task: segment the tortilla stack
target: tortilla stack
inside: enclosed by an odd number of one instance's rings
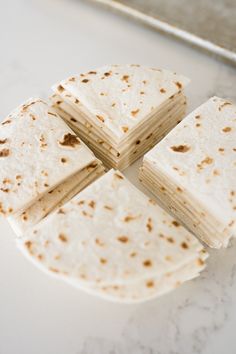
[[[0,124],[0,213],[8,218],[19,234],[29,226],[40,220],[70,193],[77,192],[89,182],[96,178],[98,172],[103,170],[100,163],[93,154],[65,123],[50,106],[39,98],[29,100],[14,111]]]
[[[187,78],[165,70],[149,68],[138,65],[110,65],[82,74],[73,76],[61,82],[53,87],[54,94],[51,99],[54,107],[57,111],[78,135],[94,152],[104,163],[108,167],[114,167],[122,170],[131,164],[164,137],[184,116],[186,104],[186,99],[183,93],[183,89],[189,81]]]
[[[208,255],[199,241],[153,201],[137,189],[118,171],[111,170],[91,184],[62,207],[52,213],[35,226],[27,231],[22,238],[17,239],[18,245],[25,255],[43,270],[70,283],[70,284],[93,294],[110,300],[129,303],[140,302],[156,297],[173,289],[182,283],[198,276],[205,266],[205,260]]]
[[[148,153],[144,156],[143,165],[140,173],[140,177],[144,185],[152,191],[159,199],[162,205],[171,212],[208,245],[215,248],[226,247],[231,237],[236,235],[236,106],[230,102],[217,97],[213,97],[189,115],[158,144]]]

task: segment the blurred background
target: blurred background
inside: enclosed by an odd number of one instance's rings
[[[235,0],[195,1],[191,0],[125,1],[37,0],[0,0],[1,7],[0,14],[0,115],[1,119],[19,104],[30,97],[38,95],[46,98],[51,92],[50,88],[54,83],[75,73],[86,71],[109,63],[136,63],[173,70],[190,78],[192,83],[187,87],[188,111],[192,110],[211,96],[216,95],[236,101],[235,48]],[[15,247],[14,236],[7,224],[0,220],[0,354],[181,354],[235,354],[236,342],[234,331],[236,324],[236,263],[234,246],[215,254],[209,261],[209,267],[201,278],[162,298],[140,306],[125,306],[110,304],[87,295],[47,277],[24,259]],[[126,176],[138,186],[137,171],[140,161],[125,171]]]

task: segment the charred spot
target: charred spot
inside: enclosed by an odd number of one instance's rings
[[[188,249],[189,247],[187,243],[185,242],[183,242],[182,241],[181,246],[183,249]]]
[[[100,258],[100,263],[102,264],[106,264],[107,263],[107,259],[103,258]]]
[[[62,163],[66,163],[67,161],[67,159],[63,157],[62,156],[61,161]]]
[[[65,243],[68,241],[68,240],[65,234],[61,233],[60,233],[58,237],[59,240]]]
[[[6,139],[1,140],[0,138],[0,145],[3,144],[5,144],[7,141],[7,139]]]
[[[146,267],[151,267],[152,265],[152,264],[151,260],[146,260],[143,262],[143,266]]]
[[[127,236],[120,236],[116,239],[120,242],[123,243],[127,243],[129,240]]]
[[[129,77],[129,75],[123,75],[122,80],[123,82],[124,80],[127,84]]]
[[[103,116],[99,115],[96,115],[96,116],[100,121],[104,123],[105,120]]]
[[[68,147],[72,147],[74,148],[75,146],[80,144],[80,142],[76,135],[74,135],[70,133],[66,134],[65,134],[63,138],[63,141],[59,142],[60,144],[60,145]]]
[[[8,120],[6,120],[0,124],[4,125],[9,124],[12,122],[9,118]]]
[[[175,220],[173,220],[172,223],[175,227],[179,227],[180,225],[180,223]]]
[[[174,83],[176,84],[174,85],[176,85],[178,89],[181,89],[182,88],[182,84],[178,81]]]
[[[230,127],[226,127],[221,130],[226,133],[227,133],[231,131],[233,129]]]
[[[91,200],[88,204],[92,209],[94,209],[96,205],[95,201]]]
[[[88,83],[89,81],[89,79],[84,79],[80,82],[84,83]]]
[[[92,75],[96,75],[98,73],[95,71],[89,71],[88,74]]]
[[[122,129],[125,134],[129,129],[127,126],[122,126]]]
[[[131,111],[131,115],[134,117],[137,115],[140,110],[138,109]]]
[[[139,139],[136,141],[136,145],[139,145],[141,142]]]
[[[146,225],[148,232],[151,232],[153,229],[152,219],[150,218],[149,217]]]
[[[154,282],[152,281],[147,281],[146,284],[147,287],[150,288],[154,287]]]
[[[179,145],[177,146],[172,146],[171,149],[175,152],[185,153],[186,152],[190,150],[190,147],[186,145]]]
[[[162,93],[166,93],[166,90],[163,88],[161,88],[160,91]]]
[[[57,89],[60,93],[64,91],[65,90],[62,85],[59,85],[57,88]]]
[[[9,156],[10,152],[10,150],[8,149],[3,149],[1,150],[0,151],[0,159],[1,157],[5,157]]]

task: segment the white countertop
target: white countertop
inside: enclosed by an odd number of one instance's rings
[[[0,354],[196,354],[234,354],[236,350],[236,243],[227,250],[219,251],[212,251],[207,270],[197,279],[184,285],[177,290],[159,299],[140,305],[117,305],[92,297],[46,275],[38,270],[21,255],[15,246],[13,233],[5,221],[0,221]],[[57,81],[79,71],[90,69],[108,63],[137,63],[172,69],[191,78],[192,82],[187,91],[190,110],[214,94],[236,100],[236,74],[235,70],[188,47],[158,34],[129,20],[107,12],[79,1],[65,0],[12,0],[1,2],[0,21],[0,41],[1,45],[0,66],[0,113],[2,118],[21,102],[31,96],[36,95],[47,96],[50,86]],[[124,173],[140,187],[137,180],[138,162]]]

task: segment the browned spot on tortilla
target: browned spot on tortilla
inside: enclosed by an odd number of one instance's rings
[[[195,118],[196,119],[200,119],[202,117],[200,115],[196,115]]]
[[[167,241],[170,243],[174,243],[174,239],[171,237],[167,237]]]
[[[116,238],[118,239],[117,240],[122,243],[127,243],[129,240],[127,236],[120,236]]]
[[[88,83],[89,81],[89,79],[84,79],[80,82],[84,83]]]
[[[8,120],[6,120],[0,124],[4,125],[9,124],[12,122],[9,118]]]
[[[172,223],[175,227],[179,227],[180,225],[180,223],[178,221],[174,220],[173,219]]]
[[[233,129],[230,127],[226,127],[221,130],[226,133],[227,133],[231,131]]]
[[[140,94],[143,95],[146,93],[144,91],[140,91]]]
[[[115,174],[114,172],[114,176],[118,178],[118,179],[122,179],[123,181],[124,177],[123,176],[116,172]]]
[[[85,203],[84,200],[82,200],[78,202],[78,205],[83,205]]]
[[[201,126],[201,125],[202,124],[198,123],[195,125],[197,128]]]
[[[164,192],[166,191],[166,188],[163,186],[161,186],[160,189],[163,193]]]
[[[152,281],[147,281],[146,284],[147,287],[150,288],[154,287],[154,282]]]
[[[44,184],[45,187],[49,187],[49,184],[45,183]]]
[[[0,157],[5,157],[9,156],[10,152],[10,150],[8,149],[4,149],[0,150]]]
[[[100,263],[102,264],[106,264],[107,263],[107,259],[103,258],[100,258]]]
[[[139,216],[136,216],[128,215],[124,218],[124,222],[129,222],[139,218]]]
[[[92,209],[94,209],[96,205],[95,201],[91,200],[88,204]]]
[[[60,241],[64,242],[64,243],[68,241],[68,240],[65,234],[61,233],[60,233],[58,237]]]
[[[232,105],[233,104],[229,102],[225,102],[219,106],[218,109],[220,112],[222,109],[222,108],[228,105]]]
[[[76,135],[74,135],[70,133],[64,135],[62,143],[60,140],[60,145],[69,147],[73,147],[74,148],[75,146],[80,144],[80,142]]]
[[[57,89],[59,92],[63,92],[65,89],[61,86],[63,85],[59,85],[57,88]]]
[[[137,253],[135,252],[131,252],[130,255],[131,259],[132,258],[136,257]]]
[[[151,232],[153,229],[152,219],[149,217],[146,225],[148,232]]]
[[[57,114],[54,113],[50,111],[48,111],[48,114],[53,116],[57,117]]]
[[[176,146],[172,146],[171,149],[176,152],[184,153],[190,150],[190,147],[186,145],[180,145]]]
[[[105,243],[103,242],[98,238],[96,238],[95,241],[96,244],[102,247],[102,245],[103,247]]]
[[[77,79],[74,77],[72,77],[68,79],[68,81],[73,82]]]
[[[219,153],[220,152],[224,152],[226,150],[223,148],[218,148]]]
[[[217,176],[221,174],[220,173],[219,170],[215,169],[213,171],[213,175]]]
[[[108,210],[112,210],[114,209],[110,206],[106,205],[104,205],[104,208]]]
[[[112,107],[115,107],[116,105],[116,103],[112,103]]]
[[[127,126],[122,126],[122,129],[125,134],[129,129]]]
[[[78,121],[74,118],[72,117],[69,119],[73,122],[77,122]]]
[[[230,227],[234,225],[235,221],[233,220],[227,225]]]
[[[176,190],[179,192],[183,192],[183,190],[179,187],[177,185]]]
[[[65,213],[64,209],[60,208],[57,212],[57,214],[65,214]]]
[[[5,193],[9,193],[10,189],[8,188],[0,188],[1,191]]]
[[[134,117],[137,115],[140,110],[138,109],[131,111],[131,115]]]
[[[236,193],[232,190],[230,193],[231,196],[234,196],[235,194]]]
[[[92,75],[96,75],[98,73],[95,71],[89,71],[88,74]]]
[[[104,123],[105,121],[104,117],[100,115],[96,115],[96,116],[100,121]]]
[[[7,139],[2,139],[4,140],[0,140],[0,144],[5,144],[7,141]]]
[[[38,254],[37,257],[40,261],[44,258],[42,254]]]
[[[63,157],[62,156],[61,161],[62,163],[66,163],[67,161],[67,159]]]
[[[105,72],[104,75],[105,76],[107,77],[111,75],[111,72]]]
[[[166,93],[166,90],[163,88],[161,88],[160,91],[162,93]]]
[[[24,213],[23,211],[22,218],[25,222],[26,221],[28,220],[28,217],[25,211]]]
[[[153,199],[149,199],[149,203],[153,205],[157,205],[157,204]]]
[[[214,161],[214,159],[208,156],[206,158],[202,160],[198,165],[197,163],[197,167],[200,169],[203,169],[204,165],[209,165],[213,163]]]
[[[185,242],[183,242],[182,241],[181,246],[183,249],[188,249],[189,247],[187,243]]]
[[[123,75],[122,80],[122,81],[126,81],[124,82],[128,83],[129,75]]]
[[[205,264],[203,260],[200,258],[197,259],[197,263],[199,266],[203,266]]]
[[[31,241],[27,241],[24,243],[26,247],[31,254],[32,251],[32,247],[33,245]]]
[[[176,83],[175,81],[175,85],[179,88],[177,89],[180,89],[182,88],[182,84],[178,81]]]
[[[152,264],[151,260],[148,260],[148,259],[144,261],[143,264],[144,267],[151,267],[152,265]]]
[[[168,261],[172,261],[172,257],[167,255],[166,257],[165,255],[165,260]]]

